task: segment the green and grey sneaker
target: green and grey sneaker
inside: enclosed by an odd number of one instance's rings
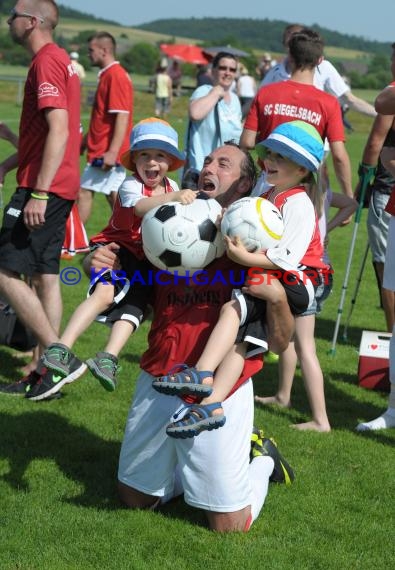
[[[272,458],[274,462],[274,468],[269,481],[290,485],[294,481],[295,477],[294,471],[278,450],[277,445],[273,438],[264,438],[262,430],[258,430],[262,433],[262,438],[258,437],[255,441],[251,440],[251,455],[250,453],[251,460],[260,456],[268,456]],[[254,436],[254,431],[252,436]]]
[[[59,343],[53,343],[46,349],[41,358],[41,363],[43,367],[59,374],[64,378],[69,377],[72,371],[74,371],[76,360],[82,364],[82,362],[78,360],[70,349],[66,345]]]
[[[120,369],[117,357],[107,352],[98,352],[95,358],[89,359],[85,362],[92,374],[96,377],[107,391],[114,391],[116,387],[116,377],[117,373]]]

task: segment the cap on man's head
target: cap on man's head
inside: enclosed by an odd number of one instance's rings
[[[266,148],[287,158],[312,172],[317,172],[324,155],[324,143],[319,133],[314,126],[303,121],[298,120],[281,124],[276,127],[265,140],[259,143],[256,148],[258,155],[264,156]]]
[[[131,132],[130,139],[130,150],[124,153],[121,157],[121,162],[126,168],[135,171],[135,163],[133,157],[133,152],[141,150],[152,149],[161,150],[170,156],[171,160],[168,171],[176,170],[185,164],[185,154],[178,149],[178,134],[166,121],[153,117],[141,121],[134,126]]]
[[[70,53],[70,59],[73,59],[78,60],[79,58],[79,54],[76,52],[74,51]]]

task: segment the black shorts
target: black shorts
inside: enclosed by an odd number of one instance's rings
[[[114,271],[108,270],[103,273],[99,273],[96,279],[91,274],[91,280],[88,292],[89,297],[93,292],[97,283],[105,281],[114,286],[114,299],[113,303],[107,310],[96,317],[96,321],[112,326],[113,323],[120,320],[126,320],[130,322],[137,328],[143,320],[152,291],[152,286],[149,285],[149,272],[152,268],[151,264],[144,259],[140,260],[133,255],[130,251],[121,246],[118,252],[118,256],[120,260],[122,271]],[[94,244],[95,249],[99,244],[95,244]]]
[[[47,204],[44,226],[33,231],[28,230],[23,221],[23,210],[30,197],[31,190],[26,188],[18,188],[5,208],[2,226],[0,232],[0,267],[15,273],[30,276],[37,274],[59,274],[60,256],[65,234],[66,223],[74,201],[66,200],[50,192]]]
[[[235,290],[232,295],[239,303],[241,314],[241,322],[235,343],[248,342],[254,345],[262,347],[267,350],[268,345],[267,338],[266,311],[266,301],[247,294],[243,294],[240,290]],[[299,315],[305,312],[311,303],[314,302],[314,293],[319,284],[317,280],[312,276],[311,280],[307,280],[303,275],[303,271],[299,271],[300,279],[295,272],[284,272],[279,279],[284,288],[292,315]]]

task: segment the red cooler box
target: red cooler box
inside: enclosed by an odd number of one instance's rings
[[[372,331],[363,331],[360,345],[359,356],[358,377],[360,386],[369,389],[389,391],[390,387],[389,376],[389,344],[392,333]]]

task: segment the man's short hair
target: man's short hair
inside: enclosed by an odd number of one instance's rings
[[[94,40],[99,40],[97,41],[103,40],[107,40],[111,43],[114,54],[116,50],[116,41],[114,37],[110,33],[103,31],[101,31],[94,34],[88,38],[88,42],[90,42]]]
[[[290,39],[288,45],[289,54],[292,61],[294,70],[313,69],[318,65],[323,55],[324,42],[319,34],[313,30],[308,28],[303,28],[302,30],[293,34]]]
[[[237,59],[234,54],[229,53],[225,51],[223,51],[216,54],[212,61],[212,68],[217,68],[221,59],[226,58],[230,58],[234,60],[237,64]]]
[[[53,29],[57,26],[59,18],[59,9],[56,3],[52,0],[38,0],[34,9],[38,11],[38,14],[42,16],[44,20],[43,26],[47,28]]]

